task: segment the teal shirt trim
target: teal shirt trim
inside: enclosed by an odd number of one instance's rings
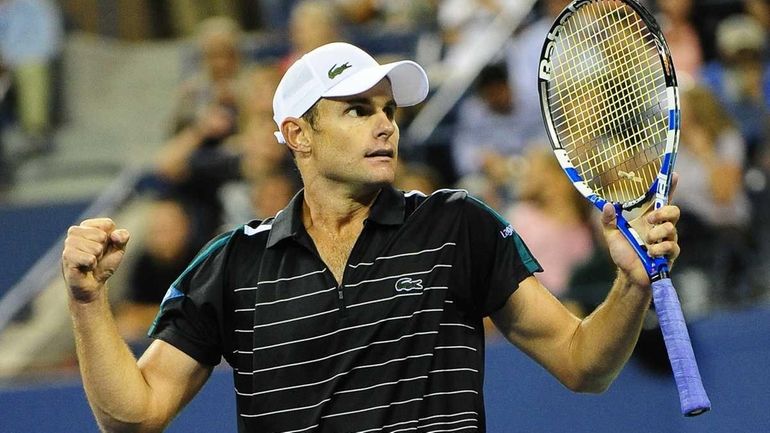
[[[227,243],[238,230],[232,230],[223,234],[217,239],[212,242],[203,250],[197,255],[180,275],[170,286],[161,302],[159,311],[147,333],[149,337],[154,333],[157,327],[159,319],[163,312],[163,307],[168,301],[186,296],[183,292],[178,289],[177,287],[181,280],[208,257],[218,250],[224,247]]]
[[[513,238],[517,252],[523,264],[530,273],[542,272],[542,268],[519,235],[513,230]],[[468,195],[470,202],[485,210],[497,219],[500,224],[504,227],[510,227],[511,225],[506,219],[495,210],[482,201],[470,195]]]

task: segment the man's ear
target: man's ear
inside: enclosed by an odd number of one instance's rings
[[[287,147],[291,150],[296,153],[302,154],[310,152],[310,138],[308,132],[310,126],[303,120],[298,118],[288,117],[281,123],[281,132],[285,139]]]

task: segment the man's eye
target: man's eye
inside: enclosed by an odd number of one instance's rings
[[[365,106],[359,106],[352,106],[347,109],[346,114],[353,117],[359,117],[371,115],[371,109]]]

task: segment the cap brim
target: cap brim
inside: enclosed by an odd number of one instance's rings
[[[340,97],[356,95],[365,92],[373,87],[385,77],[389,77],[395,102],[400,107],[412,106],[422,102],[427,97],[429,90],[429,84],[426,72],[421,66],[412,61],[405,60],[386,64],[364,69],[351,76],[325,92],[321,97]]]

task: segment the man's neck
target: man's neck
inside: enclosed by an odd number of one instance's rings
[[[302,219],[303,223],[308,231],[321,231],[330,235],[342,234],[351,230],[359,232],[362,227],[362,223],[368,216],[372,206],[382,187],[371,187],[363,190],[347,187],[338,187],[326,185],[322,187],[316,184],[311,184],[305,186]]]

